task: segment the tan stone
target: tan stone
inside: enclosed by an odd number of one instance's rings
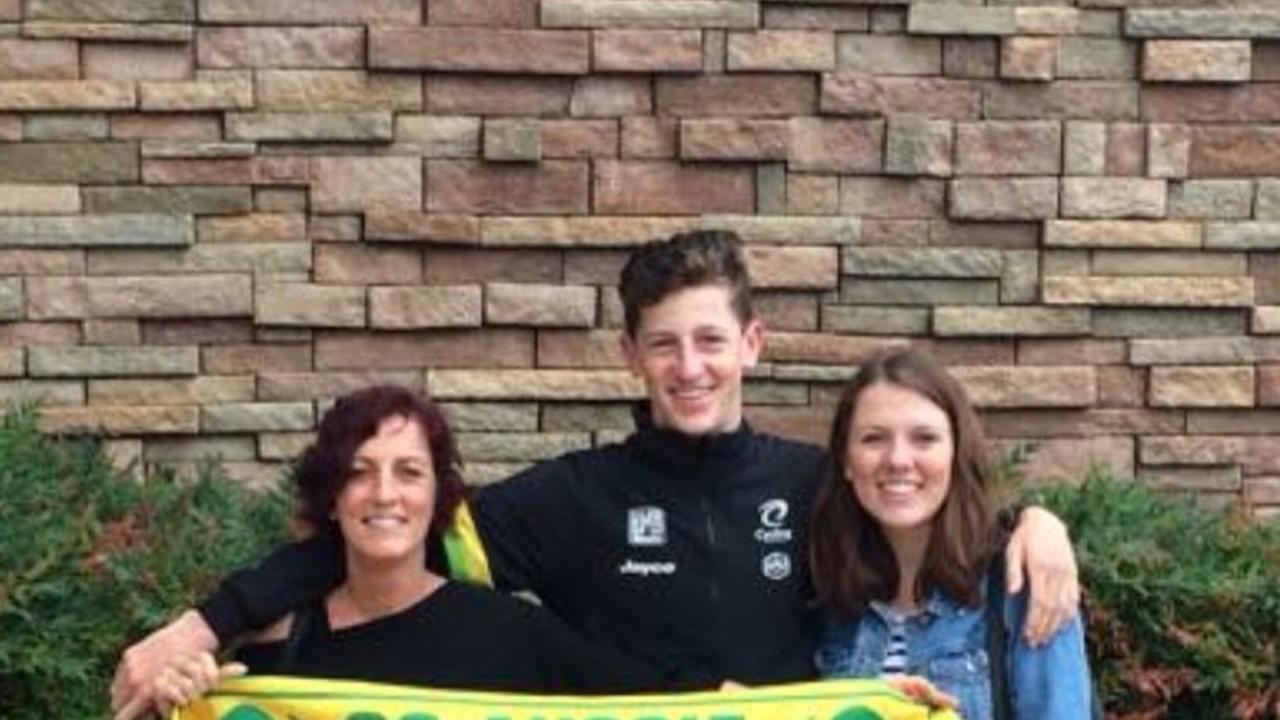
[[[245,402],[208,404],[200,407],[200,424],[202,432],[211,433],[279,431],[303,431],[313,429],[315,420],[312,402]]]
[[[483,135],[483,156],[486,161],[495,162],[535,162],[542,158],[542,133],[537,119],[521,118],[492,118],[485,121]]]
[[[1258,306],[1253,309],[1253,313],[1251,327],[1252,332],[1256,334],[1280,334],[1280,306]]]
[[[558,457],[566,453],[591,448],[591,434],[584,432],[558,432],[516,433],[510,432],[488,433],[465,432],[457,434],[458,450],[463,456],[481,461],[525,461],[546,460]]]
[[[479,327],[482,322],[482,291],[479,285],[458,285],[452,286],[404,287],[370,287],[369,292],[370,327],[377,328]]]
[[[379,209],[418,209],[422,207],[423,175],[420,159],[411,157],[319,157],[311,159],[312,209],[321,212],[360,211]]]
[[[822,289],[834,289],[838,286],[839,254],[836,248],[826,247],[788,247],[761,245],[751,245],[746,248],[744,255],[754,286],[761,288]]]
[[[1079,484],[1097,465],[1107,468],[1117,477],[1131,477],[1133,473],[1133,451],[1134,441],[1131,437],[1100,436],[1084,438],[1042,438],[1033,440],[1033,452],[1021,471],[1031,484],[1050,483]],[[997,450],[1026,443],[1020,438],[1002,440],[996,444]]]
[[[79,77],[79,59],[76,42],[60,40],[34,40],[15,38],[0,38],[0,80],[23,80],[54,79],[73,80]]]
[[[693,218],[583,216],[585,217],[486,217],[480,219],[481,243],[486,246],[533,246],[578,247],[609,246],[626,247],[638,245],[654,239],[698,228],[698,219]]]
[[[1253,407],[1255,396],[1255,373],[1252,367],[1214,366],[1167,366],[1151,368],[1149,391],[1149,401],[1152,407],[1193,407],[1202,408],[1225,407]]]
[[[933,332],[940,336],[1041,336],[1084,335],[1089,333],[1091,328],[1089,309],[1079,309],[1023,307],[953,306],[942,306],[933,308]]]
[[[692,29],[656,30],[603,29],[592,32],[592,65],[594,70],[606,72],[696,72],[702,70],[702,37],[700,32]]]
[[[402,74],[368,73],[356,70],[261,70],[256,72],[256,109],[263,111],[364,111],[384,109],[397,110],[418,110],[422,104],[422,83],[415,77]]]
[[[1046,277],[1043,281],[1043,297],[1046,304],[1233,307],[1252,305],[1254,289],[1252,278],[1178,277]]]
[[[1144,465],[1225,465],[1235,463],[1245,454],[1248,438],[1239,436],[1205,435],[1188,436],[1182,435],[1158,435],[1141,437],[1139,443],[1139,458]]]
[[[521,399],[544,400],[622,400],[637,399],[644,396],[643,384],[626,371],[596,370],[457,370],[433,369],[427,372],[428,388],[433,397],[441,399]]]
[[[450,368],[527,368],[534,364],[534,330],[509,328],[495,329],[464,330],[444,329],[369,333],[365,332],[325,332],[317,334],[315,341],[315,368],[320,369],[352,369],[441,367]]]
[[[953,218],[975,220],[1031,220],[1055,217],[1058,213],[1059,193],[1059,181],[1055,178],[1027,178],[993,179],[962,178],[950,181],[950,213]]]
[[[836,68],[836,50],[835,35],[832,31],[814,30],[759,30],[752,32],[729,32],[727,43],[726,69],[730,71],[830,71]]]
[[[221,374],[237,374],[249,372],[302,371],[310,368],[312,363],[312,351],[310,345],[272,344],[248,345],[232,343],[224,345],[215,345],[202,349],[202,368],[206,373]]]
[[[41,430],[48,433],[98,435],[174,434],[196,434],[199,429],[198,409],[193,406],[127,406],[123,407],[96,406],[92,407],[48,407],[43,410],[40,417]]]
[[[970,366],[953,368],[953,372],[976,406],[986,408],[1087,407],[1094,405],[1097,395],[1097,379],[1095,367],[1047,366],[986,367]]]
[[[623,28],[753,28],[759,25],[759,8],[753,3],[743,3],[736,0],[651,0],[641,3],[619,2],[600,2],[596,0],[542,0],[540,22],[543,27]]]
[[[203,68],[256,68],[260,67],[281,68],[335,68],[358,67],[364,63],[364,30],[357,27],[202,27],[197,30],[198,61]]]
[[[88,404],[93,405],[123,406],[136,405],[190,405],[223,402],[252,401],[255,391],[255,381],[251,375],[239,375],[158,380],[148,379],[91,379],[88,383]]]
[[[413,149],[430,158],[474,158],[480,155],[482,125],[480,118],[463,116],[401,115],[396,117],[395,136],[396,148]]]
[[[589,34],[583,31],[444,27],[374,27],[369,30],[369,67],[401,70],[412,69],[451,72],[477,72],[568,75],[585,74],[589,69]]]
[[[1163,180],[1132,178],[1116,178],[1068,177],[1061,180],[1061,216],[1076,218],[1160,218],[1165,216],[1167,211],[1167,183]]]
[[[624,360],[619,348],[619,333],[612,330],[552,330],[539,330],[537,342],[537,367],[542,368],[618,368],[624,366]]]
[[[142,81],[138,82],[139,108],[148,111],[194,111],[247,109],[254,105],[253,80],[246,74],[225,74],[215,78],[190,81]]]
[[[1147,81],[1170,82],[1245,82],[1250,79],[1252,62],[1251,43],[1247,40],[1170,40],[1148,39],[1143,44],[1143,79]]]
[[[184,79],[193,76],[194,67],[190,49],[183,45],[152,45],[148,44],[85,42],[82,47],[83,78],[88,79],[117,80],[147,80]]]
[[[719,213],[749,213],[754,211],[754,183],[752,168],[740,165],[712,165],[686,166],[663,162],[601,160],[593,164],[593,210],[598,214],[641,215]]]
[[[200,0],[200,19],[204,22],[235,24],[323,24],[346,25],[375,24],[379,25],[418,24],[422,21],[422,4],[417,0]]]
[[[1155,248],[1182,249],[1199,248],[1201,241],[1201,225],[1197,223],[1181,222],[1119,221],[1110,220],[1090,221],[1050,220],[1045,223],[1045,245],[1056,247],[1105,248]]]
[[[20,379],[0,381],[0,402],[7,406],[23,403],[38,403],[43,408],[66,405],[74,406],[85,404],[85,392],[84,383],[79,380],[38,380]],[[22,374],[23,355],[20,348],[7,348],[6,352],[12,353],[16,357],[18,366],[12,374],[17,375]],[[0,362],[0,366],[8,364]]]
[[[329,327],[363,327],[365,323],[365,294],[363,286],[315,285],[300,283],[282,283],[278,284],[260,284],[254,291],[254,318],[256,324],[271,325]]]
[[[59,347],[54,346],[33,346],[27,348],[27,373],[33,377],[92,377],[170,375],[196,375],[198,366],[197,349],[192,346],[160,347],[106,346]]]
[[[28,20],[21,25],[23,37],[34,39],[71,39],[169,43],[189,43],[194,37],[193,26],[189,24],[171,23],[147,23],[75,22]]]
[[[210,274],[191,276],[140,275],[129,277],[27,277],[27,316],[32,319],[99,318],[223,317],[250,314],[252,310],[250,295],[251,283],[248,274]]]
[[[2,184],[0,188],[0,214],[54,214],[77,213],[81,210],[80,192],[76,185],[52,185]]]
[[[1196,364],[1205,365],[1246,364],[1280,359],[1280,340],[1268,338],[1257,338],[1238,335],[1232,336],[1185,338],[1173,340],[1159,339],[1131,341],[1130,363],[1136,365],[1159,364]]]
[[[486,323],[558,327],[592,327],[596,322],[596,291],[594,287],[503,283],[489,283],[485,289],[484,312]]]
[[[258,399],[270,401],[293,401],[330,399],[377,384],[397,385],[418,393],[422,388],[423,380],[421,373],[414,371],[349,371],[345,372],[263,372],[258,374]]]
[[[128,110],[137,106],[139,100],[132,81],[116,80],[24,80],[0,82],[0,110],[34,111],[39,110]]]
[[[1014,36],[1002,38],[1000,58],[1000,76],[1011,80],[1032,81],[1050,81],[1055,78],[1059,62],[1060,48],[1059,37]]]

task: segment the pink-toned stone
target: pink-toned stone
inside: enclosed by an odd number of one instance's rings
[[[114,114],[111,118],[111,134],[113,138],[123,140],[178,140],[215,141],[221,139],[221,118],[216,114],[189,114],[175,113],[153,114],[129,114]]]
[[[859,121],[808,117],[797,117],[790,120],[790,152],[789,169],[794,171],[863,174],[878,173],[883,167],[885,124],[882,120]]]
[[[1107,175],[1132,176],[1141,176],[1146,174],[1145,163],[1147,155],[1147,127],[1138,123],[1113,123],[1107,127],[1107,139],[1105,169]]]
[[[754,209],[754,174],[749,166],[712,164],[689,166],[666,162],[626,161],[601,160],[593,164],[593,210],[600,214],[640,215],[647,214],[692,214],[716,212],[737,213],[752,213]]]
[[[476,2],[472,0],[434,0],[426,5],[428,25],[437,26],[532,27],[537,26],[538,4],[537,0],[489,0],[485,2]]]
[[[672,118],[645,116],[622,118],[621,141],[621,156],[625,158],[661,159],[674,158],[678,149],[678,133],[679,121]]]
[[[1258,405],[1266,407],[1275,407],[1280,406],[1280,365],[1262,365],[1257,368],[1258,394]]]
[[[30,40],[15,38],[0,38],[0,80],[75,79],[79,76],[79,56],[76,42],[64,40]]]
[[[945,215],[946,185],[944,181],[929,179],[905,179],[878,177],[847,177],[840,180],[840,211],[845,214],[877,218],[937,218]]]
[[[422,3],[418,0],[328,0],[305,2],[294,0],[200,0],[199,13],[201,21],[230,24],[259,24],[268,25],[281,24],[386,25],[420,25],[422,18]]]
[[[427,76],[424,83],[426,108],[434,114],[469,115],[509,115],[562,116],[567,114],[574,83],[571,77],[523,77],[491,75],[438,74]]]
[[[956,123],[956,152],[955,173],[965,175],[1055,175],[1061,171],[1062,142],[1061,123],[1048,121],[997,121],[973,123]]]
[[[178,80],[192,77],[194,70],[192,52],[189,46],[177,44],[97,43],[84,43],[82,47],[83,77],[93,79]]]
[[[782,247],[762,245],[748,245],[744,254],[754,287],[775,288],[833,290],[837,288],[839,277],[839,254],[836,247]]]
[[[214,68],[266,68],[331,68],[358,67],[363,66],[365,37],[363,28],[355,27],[203,27],[197,30],[197,55],[201,67]]]
[[[369,30],[369,66],[376,68],[425,70],[569,75],[586,73],[589,68],[588,32],[573,30],[526,30],[450,27],[376,27]]]
[[[540,122],[542,157],[550,159],[574,159],[596,157],[617,157],[619,153],[619,133],[617,121],[601,119],[596,120],[590,119],[583,120],[569,119],[567,120],[545,120]]]
[[[812,76],[801,74],[752,73],[746,74],[703,75],[689,77],[659,77],[656,81],[656,109],[660,114],[680,116],[732,115],[769,116],[810,115],[817,111],[817,91]]]
[[[314,259],[313,278],[318,283],[377,285],[393,284],[404,285],[420,283],[422,276],[422,253],[418,248],[392,245],[377,245],[361,243],[338,242],[334,243],[315,243],[313,251]]]
[[[322,212],[360,211],[375,209],[418,209],[422,207],[423,184],[421,162],[417,157],[320,157],[312,159],[311,168],[312,192],[312,209]]]
[[[1058,37],[1048,37],[1014,36],[1003,38],[1000,59],[1000,76],[1012,80],[1035,81],[1051,81],[1056,74],[1059,45]]]
[[[698,72],[703,68],[702,33],[694,29],[668,30],[651,30],[603,29],[592,32],[592,65],[594,70],[608,72]]]
[[[653,103],[651,85],[647,78],[623,76],[593,76],[579,78],[575,83],[570,103],[570,114],[575,117],[609,117],[650,114]]]
[[[1049,83],[1001,83],[990,87],[983,103],[984,117],[995,119],[1068,119],[1127,120],[1136,119],[1138,112],[1138,84],[1134,82],[1057,80]]]
[[[365,238],[380,240],[406,240],[458,244],[475,244],[479,242],[479,223],[474,216],[454,214],[436,213],[430,214],[412,210],[375,209],[365,213]]]
[[[973,220],[1030,220],[1052,218],[1058,214],[1059,184],[1057,178],[1036,178],[986,179],[966,178],[951,181],[950,204],[951,217]]]
[[[1215,123],[1269,123],[1280,122],[1280,83],[1257,83],[1237,85],[1206,84],[1184,85],[1167,83],[1154,83],[1143,86],[1141,94],[1141,118],[1146,121],[1164,122]]]
[[[683,160],[785,160],[788,155],[788,146],[791,135],[787,121],[732,118],[708,118],[704,119],[685,119],[680,122],[680,153]]]
[[[588,207],[588,180],[586,163],[578,161],[545,161],[534,165],[512,164],[491,164],[462,160],[429,160],[427,164],[427,184],[426,207],[428,211],[489,214],[584,214]]]
[[[1198,125],[1191,129],[1190,172],[1195,176],[1242,177],[1275,175],[1280,173],[1280,128],[1272,125],[1226,126]]]
[[[942,78],[890,77],[873,77],[858,73],[824,73],[820,79],[820,108],[823,113],[863,116],[884,116],[911,115],[961,120],[981,117],[982,109],[982,93],[980,85],[971,81]]]
[[[440,368],[532,368],[534,361],[534,331],[524,329],[484,329],[480,330],[444,330],[376,332],[325,331],[317,333],[315,340],[315,369],[321,369]]]

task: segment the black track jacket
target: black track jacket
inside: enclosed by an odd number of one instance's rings
[[[639,430],[622,443],[573,453],[525,470],[511,479],[482,489],[473,500],[473,513],[499,589],[533,591],[550,610],[587,637],[612,646],[656,668],[673,688],[710,687],[727,678],[752,685],[812,678],[813,629],[808,608],[810,597],[806,529],[811,498],[822,467],[819,448],[752,431],[745,423],[733,433],[696,438],[652,427],[645,412],[636,412]],[[340,541],[331,535],[281,548],[257,567],[234,573],[199,609],[223,643],[250,628],[266,624],[338,584],[342,571]]]

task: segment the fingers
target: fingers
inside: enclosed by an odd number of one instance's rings
[[[232,662],[223,665],[219,669],[218,675],[220,680],[244,676],[248,672],[248,668],[245,664],[237,662]]]
[[[1006,591],[1011,595],[1021,592],[1024,583],[1023,568],[1026,538],[1023,526],[1019,525],[1011,536],[1005,551],[1005,571]]]
[[[173,621],[128,648],[123,654],[114,674],[110,689],[111,708],[114,720],[134,720],[142,715],[152,704],[154,680],[172,659],[181,655],[217,649],[217,638],[198,612],[189,609]]]
[[[1050,513],[1036,508],[1030,508],[1024,512],[1022,522],[1014,536],[1019,540],[1015,556],[1015,542],[1011,540],[1007,558],[1010,570],[1022,567],[1014,564],[1015,557],[1025,561],[1026,584],[1029,590],[1027,614],[1021,633],[1032,648],[1043,644],[1076,614],[1080,592],[1076,564],[1065,525]],[[1010,584],[1010,592],[1016,592]]]
[[[952,696],[940,690],[925,678],[918,676],[896,676],[883,679],[888,684],[914,700],[936,707],[954,709],[958,707],[958,701]]]

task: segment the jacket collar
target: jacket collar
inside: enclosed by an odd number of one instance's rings
[[[637,430],[628,440],[628,444],[663,463],[680,467],[682,476],[700,468],[737,465],[750,459],[750,451],[755,434],[744,418],[737,429],[730,432],[693,436],[674,430],[658,427],[654,424],[648,404],[641,402],[634,405],[632,410]]]

